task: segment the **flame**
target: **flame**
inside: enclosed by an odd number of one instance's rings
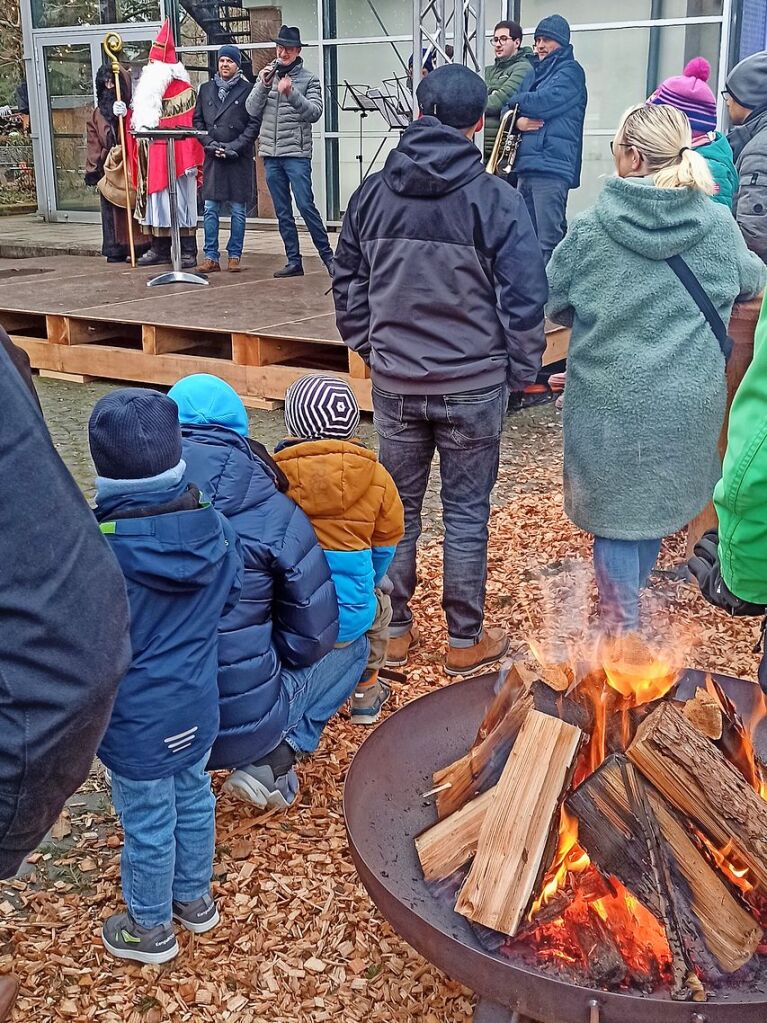
[[[748,868],[738,863],[733,854],[733,840],[729,841],[722,849],[718,849],[707,837],[700,832],[696,832],[710,854],[716,866],[735,887],[745,895],[753,891],[754,887],[749,878]]]
[[[607,640],[602,644],[601,661],[608,684],[633,706],[637,706],[660,699],[668,693],[677,680],[682,666],[678,654],[668,649],[653,648],[636,634],[628,634]]]
[[[534,902],[527,919],[532,919],[542,907],[548,905],[560,889],[564,887],[569,874],[580,874],[591,865],[588,855],[578,842],[578,820],[562,805],[560,812],[560,818],[557,850],[552,864],[545,876],[538,899]]]

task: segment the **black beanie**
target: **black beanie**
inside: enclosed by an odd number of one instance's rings
[[[110,479],[138,479],[154,477],[178,465],[181,459],[181,432],[176,403],[165,395],[153,390],[137,388],[125,388],[110,393],[99,400],[94,407],[89,422],[89,441],[91,453],[98,475]]]
[[[444,124],[459,129],[465,129],[474,126],[486,110],[487,98],[487,87],[481,77],[463,65],[459,64],[447,64],[439,67],[420,81],[416,91],[416,95],[421,113],[435,117]]]
[[[562,47],[566,46],[570,43],[571,33],[570,26],[566,19],[560,15],[552,15],[542,19],[537,26],[534,33],[534,39],[543,38],[547,38],[559,43]]]
[[[241,67],[242,61],[242,54],[239,48],[232,44],[224,44],[219,49],[217,55],[217,60],[223,57],[226,57],[233,61],[238,67]]]

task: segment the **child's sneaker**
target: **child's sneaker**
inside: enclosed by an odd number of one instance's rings
[[[383,706],[389,700],[391,693],[391,688],[379,679],[372,684],[358,690],[352,695],[350,715],[352,723],[368,726],[373,725],[379,720]]]
[[[233,771],[224,784],[223,790],[251,804],[261,811],[272,809],[287,809],[295,800],[300,788],[295,770],[292,766],[283,774],[275,775],[273,768],[265,764],[249,766]]]
[[[219,922],[220,918],[216,903],[208,893],[195,900],[187,902],[173,901],[173,918],[179,922],[186,930],[196,934],[202,934],[212,930]]]
[[[151,928],[146,928],[136,922],[128,912],[113,915],[106,920],[102,929],[102,941],[107,951],[117,958],[132,960],[147,964],[162,964],[174,958],[180,950],[171,924],[161,924]]]

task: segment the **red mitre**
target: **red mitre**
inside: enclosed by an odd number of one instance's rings
[[[149,59],[153,61],[160,62],[171,65],[178,63],[178,58],[176,53],[174,39],[170,23],[168,18],[166,18],[158,33],[158,34],[149,51]]]

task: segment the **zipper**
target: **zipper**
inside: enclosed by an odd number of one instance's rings
[[[274,125],[274,135],[273,139],[274,153],[275,157],[277,154],[278,120],[280,100],[281,94],[277,91]]]

